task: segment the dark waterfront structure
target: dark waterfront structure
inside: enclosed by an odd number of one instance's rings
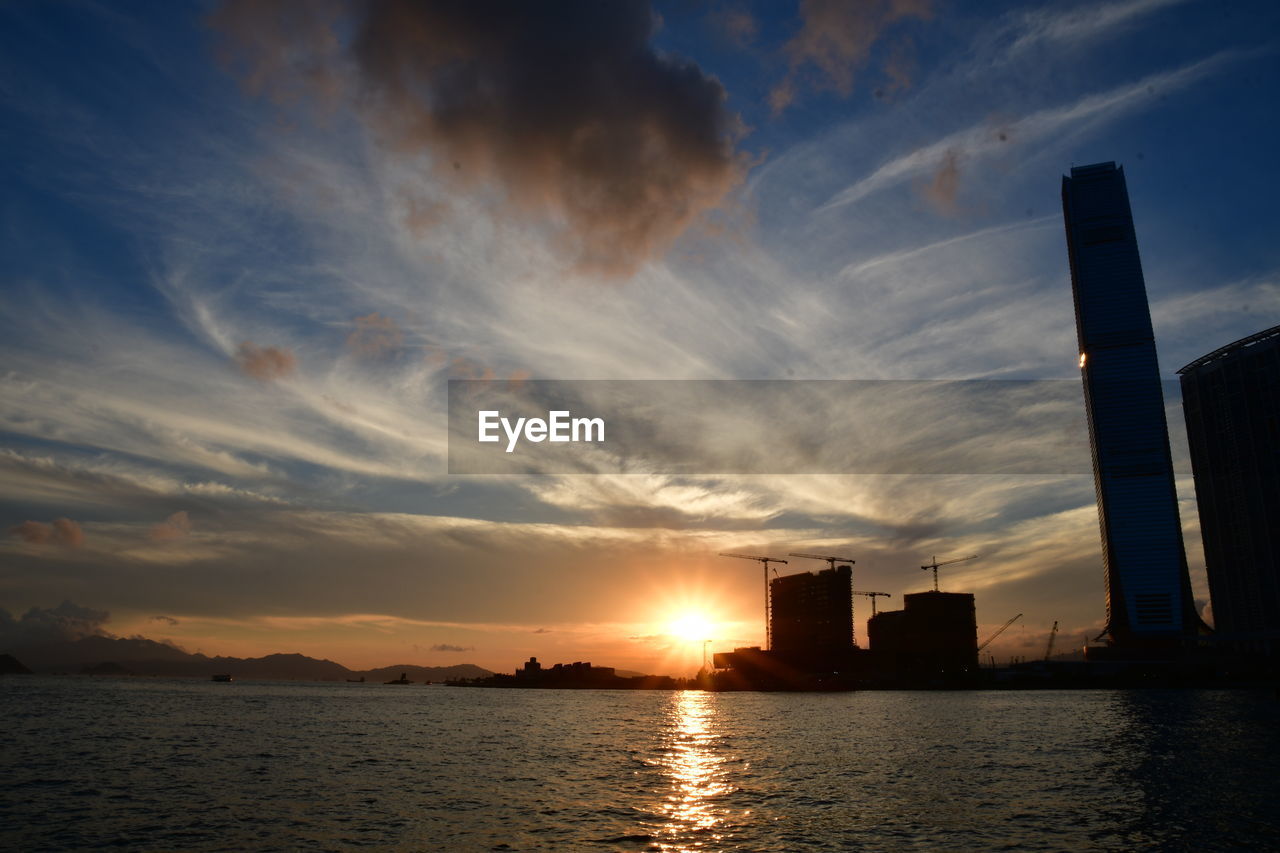
[[[1110,162],[1075,168],[1062,182],[1062,199],[1102,541],[1107,611],[1106,634],[1112,653],[1141,655],[1175,651],[1202,628],[1191,593],[1181,529],[1152,324],[1123,170]]]
[[[904,595],[904,610],[879,612],[868,623],[871,652],[881,672],[917,677],[942,676],[954,677],[977,671],[977,630],[975,600],[973,594],[929,591]]]
[[[801,573],[775,578],[770,582],[770,612],[772,648],[780,653],[826,652],[847,650],[853,647],[852,570],[847,564],[820,571]]]
[[[1225,346],[1179,370],[1216,633],[1222,645],[1239,654],[1280,654],[1280,325]]]
[[[613,667],[594,666],[589,662],[557,663],[550,667],[543,667],[536,657],[531,657],[524,665],[516,669],[514,675],[496,674],[481,678],[448,682],[452,686],[547,689],[676,689],[680,683],[668,676],[619,676]]]
[[[710,680],[713,689],[819,690],[852,688],[855,673],[865,669],[867,654],[854,645],[852,570],[849,565],[838,565],[821,571],[800,573],[774,578],[769,583],[769,623],[770,648],[744,647],[729,653],[716,653],[713,658],[715,671]]]
[[[976,612],[973,594],[930,591],[904,595],[904,610],[879,612],[868,621],[870,650],[858,648],[852,643],[848,567],[838,567],[820,572],[788,576],[773,580],[775,617],[773,649],[739,648],[730,653],[715,653],[711,689],[826,690],[878,686],[920,687],[973,686],[978,681]]]

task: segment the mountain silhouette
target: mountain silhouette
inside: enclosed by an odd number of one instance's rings
[[[29,674],[33,672],[20,661],[12,655],[8,654],[0,654],[0,675],[9,674]]]
[[[253,658],[242,658],[189,653],[172,645],[140,637],[120,638],[89,636],[73,640],[47,642],[10,649],[7,658],[38,673],[69,673],[130,674],[151,676],[208,678],[217,673],[230,673],[237,679],[333,681],[358,680],[361,676],[374,683],[405,673],[417,682],[483,677],[493,673],[472,664],[432,667],[403,664],[368,670],[352,670],[331,660],[314,658],[297,653],[279,653]]]

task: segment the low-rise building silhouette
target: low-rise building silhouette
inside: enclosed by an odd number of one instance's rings
[[[871,652],[877,669],[884,673],[916,677],[953,677],[974,672],[977,668],[977,630],[975,600],[973,594],[928,591],[904,595],[904,609],[897,611],[882,611],[869,620],[868,629]]]

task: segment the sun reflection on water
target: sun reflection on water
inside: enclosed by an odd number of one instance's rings
[[[721,736],[717,729],[714,694],[687,690],[673,692],[664,729],[664,751],[660,764],[671,786],[657,810],[665,820],[663,836],[659,841],[662,850],[695,850],[716,844],[723,839],[728,809],[722,799],[736,789],[728,780],[728,758],[718,746]]]

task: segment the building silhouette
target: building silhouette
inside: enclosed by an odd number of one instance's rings
[[[1101,531],[1107,608],[1105,636],[1117,652],[1173,648],[1202,627],[1192,598],[1181,530],[1156,351],[1145,286],[1123,170],[1110,162],[1073,168],[1061,185],[1082,374]]]
[[[904,610],[879,612],[867,622],[870,650],[856,647],[854,640],[852,568],[844,564],[823,570],[777,577],[770,581],[772,648],[742,647],[713,655],[712,689],[808,690],[847,689],[857,686],[959,686],[972,683],[978,672],[975,600],[973,594],[930,591],[904,595]]]
[[[1273,655],[1280,652],[1280,325],[1224,346],[1179,370],[1215,626],[1220,642],[1240,653]]]
[[[957,676],[976,671],[977,665],[977,630],[974,594],[927,591],[904,595],[904,609],[896,611],[883,611],[873,616],[868,623],[870,649],[878,665],[886,672],[909,676]]]
[[[847,650],[853,646],[853,627],[851,568],[847,564],[819,571],[801,573],[773,578],[770,583],[770,626],[773,650],[784,653],[819,651]]]

